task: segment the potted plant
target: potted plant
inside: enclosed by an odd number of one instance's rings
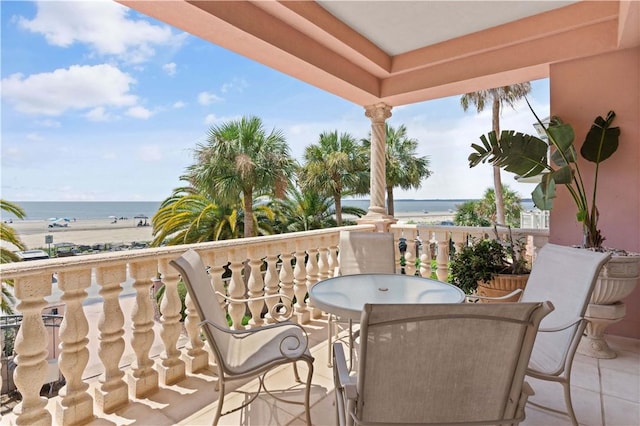
[[[468,158],[470,167],[474,167],[480,163],[488,162],[524,178],[540,176],[541,180],[531,194],[535,206],[542,210],[550,210],[553,206],[553,200],[556,196],[556,186],[560,184],[565,185],[577,207],[577,220],[583,224],[583,247],[601,250],[604,239],[598,227],[599,212],[596,203],[598,176],[600,163],[613,155],[617,149],[620,132],[619,127],[611,127],[615,117],[615,111],[610,111],[605,118],[598,116],[588,132],[579,153],[586,160],[596,164],[592,194],[587,193],[578,161],[577,151],[574,145],[575,134],[572,126],[563,122],[559,117],[552,117],[548,125],[544,124],[528,104],[540,127],[546,135],[547,142],[535,136],[509,130],[502,131],[498,140],[495,130],[480,137],[482,145],[472,144],[474,151]],[[552,151],[549,162],[548,155],[550,147]]]
[[[499,139],[494,131],[480,137],[482,145],[472,144],[474,151],[468,158],[470,167],[487,162],[523,177],[540,176],[540,182],[532,192],[532,198],[536,207],[542,210],[550,210],[553,206],[557,185],[565,185],[575,203],[577,210],[576,218],[582,224],[583,232],[582,248],[600,251],[608,250],[614,252],[611,260],[603,267],[589,303],[601,306],[594,311],[587,310],[587,339],[583,339],[581,346],[587,341],[590,349],[581,350],[582,353],[601,358],[615,358],[615,353],[609,349],[602,337],[606,326],[624,318],[624,305],[619,302],[633,291],[637,283],[639,273],[638,262],[640,255],[603,247],[604,238],[598,228],[599,212],[596,199],[600,163],[611,157],[618,149],[620,128],[611,126],[616,116],[613,110],[604,117],[596,117],[579,151],[582,158],[596,164],[591,193],[587,192],[578,161],[578,152],[574,144],[575,133],[572,126],[554,116],[546,126],[527,102],[548,142],[535,136],[509,130],[502,131]]]
[[[513,241],[510,227],[506,238],[501,240],[496,228],[496,239],[484,238],[473,240],[471,244],[460,247],[453,256],[451,262],[451,272],[449,281],[463,290],[467,294],[476,293],[481,296],[498,297],[506,295],[519,288],[524,289],[530,272],[529,264],[524,256],[524,244],[522,240]],[[516,301],[520,296],[516,296],[502,301],[509,302]]]

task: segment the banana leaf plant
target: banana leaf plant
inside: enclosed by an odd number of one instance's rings
[[[580,149],[580,155],[586,160],[596,164],[591,194],[587,193],[579,166],[577,153],[574,143],[575,134],[572,126],[554,116],[546,126],[540,119],[527,102],[540,127],[545,131],[547,142],[535,136],[509,130],[502,131],[499,139],[494,131],[480,137],[482,144],[472,144],[473,153],[468,156],[470,168],[482,163],[490,163],[523,178],[540,176],[541,180],[531,194],[535,206],[542,210],[551,210],[556,193],[556,186],[561,184],[566,186],[577,207],[577,220],[583,224],[583,247],[602,250],[603,237],[598,227],[599,214],[596,201],[599,167],[601,162],[607,159],[617,150],[620,132],[619,127],[611,127],[615,117],[615,112],[610,111],[605,118],[598,116],[594,121]],[[551,147],[550,161],[547,155]]]

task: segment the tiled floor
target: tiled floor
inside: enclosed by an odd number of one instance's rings
[[[618,354],[617,358],[609,360],[598,360],[576,354],[572,379],[572,396],[577,417],[581,425],[596,426],[640,426],[640,341],[614,336],[607,336],[608,343]],[[312,420],[314,425],[336,425],[332,372],[327,366],[327,343],[324,331],[312,333],[312,339],[316,344],[311,351],[316,359],[312,391]],[[219,425],[305,425],[302,406],[280,403],[267,396],[261,397],[248,408],[223,417]],[[544,405],[563,410],[564,402],[561,385],[527,378],[537,394],[530,399]],[[525,426],[571,425],[568,417],[552,413],[527,405]],[[179,422],[180,425],[210,425],[213,417],[214,404],[208,406]],[[290,368],[280,370],[269,376],[267,386],[284,388],[292,383],[293,375]],[[229,405],[240,402],[245,394],[235,394],[228,398]],[[292,396],[301,398],[301,386],[288,391]],[[313,327],[324,328],[325,321],[316,321]]]

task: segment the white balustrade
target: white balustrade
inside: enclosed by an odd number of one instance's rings
[[[23,316],[15,344],[16,351],[14,381],[23,399],[3,421],[20,425],[52,425],[53,417],[39,391],[46,377],[48,335],[41,315],[52,292],[52,273],[57,273],[62,301],[67,305],[60,331],[61,351],[59,365],[66,382],[54,404],[49,406],[55,410],[55,422],[62,425],[88,423],[93,417],[125,407],[132,400],[145,398],[157,392],[160,383],[168,387],[207,367],[210,361],[200,333],[198,316],[191,299],[187,294],[184,327],[180,321],[181,301],[178,294],[179,275],[167,262],[190,248],[197,249],[208,267],[212,285],[216,291],[240,300],[248,296],[281,295],[295,302],[293,320],[303,324],[317,314],[306,298],[308,289],[320,280],[333,276],[337,265],[339,230],[375,231],[374,225],[355,226],[270,236],[84,256],[0,265],[2,279],[15,279],[16,312]],[[401,256],[397,244],[401,237],[407,239],[405,273],[431,276],[432,247],[436,247],[436,275],[443,280],[447,278],[450,241],[456,246],[465,243],[469,237],[493,234],[493,228],[468,228],[403,224],[389,227],[395,238],[397,263]],[[252,305],[245,302],[231,302],[227,307],[220,297],[221,306],[226,306],[232,328],[241,330],[243,317],[250,313],[250,327],[256,327],[275,320],[262,313],[272,308],[278,300],[272,299]],[[87,362],[91,348],[96,348],[101,364],[93,394],[88,392]],[[82,307],[89,302],[88,292],[98,289],[102,303],[99,321],[89,322]],[[155,327],[152,285],[159,272],[165,287],[160,309],[159,327]],[[514,230],[515,237],[526,235],[532,255],[546,240],[546,230]],[[133,298],[128,300],[125,312],[122,294],[126,283],[132,282]],[[132,356],[124,354],[127,348],[135,354],[135,360],[129,367],[121,365]],[[131,319],[133,333],[127,343],[125,325]],[[186,339],[179,338],[183,330],[187,333]]]

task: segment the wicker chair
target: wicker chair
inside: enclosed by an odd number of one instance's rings
[[[201,325],[215,357],[218,371],[218,407],[212,424],[216,425],[220,417],[243,408],[250,404],[264,388],[264,377],[267,372],[280,365],[293,364],[296,381],[300,382],[296,366],[297,361],[307,362],[308,373],[305,385],[305,395],[304,402],[284,401],[304,405],[307,424],[311,425],[309,401],[311,380],[313,373],[313,358],[309,351],[307,334],[301,326],[288,321],[248,330],[231,330],[227,322],[226,316],[218,301],[218,297],[226,298],[226,296],[215,291],[199,255],[193,250],[189,250],[180,257],[170,262],[180,273],[198,313],[202,321]],[[258,377],[260,383],[257,392],[250,400],[239,406],[222,414],[226,381]]]
[[[365,304],[361,322],[358,372],[356,376],[350,376],[341,343],[336,341],[334,351],[334,375],[338,424],[379,425],[444,425],[451,424],[462,425],[517,424],[524,419],[524,409],[528,396],[534,392],[524,380],[525,373],[540,321],[554,308],[549,302],[533,303],[473,304]]]

